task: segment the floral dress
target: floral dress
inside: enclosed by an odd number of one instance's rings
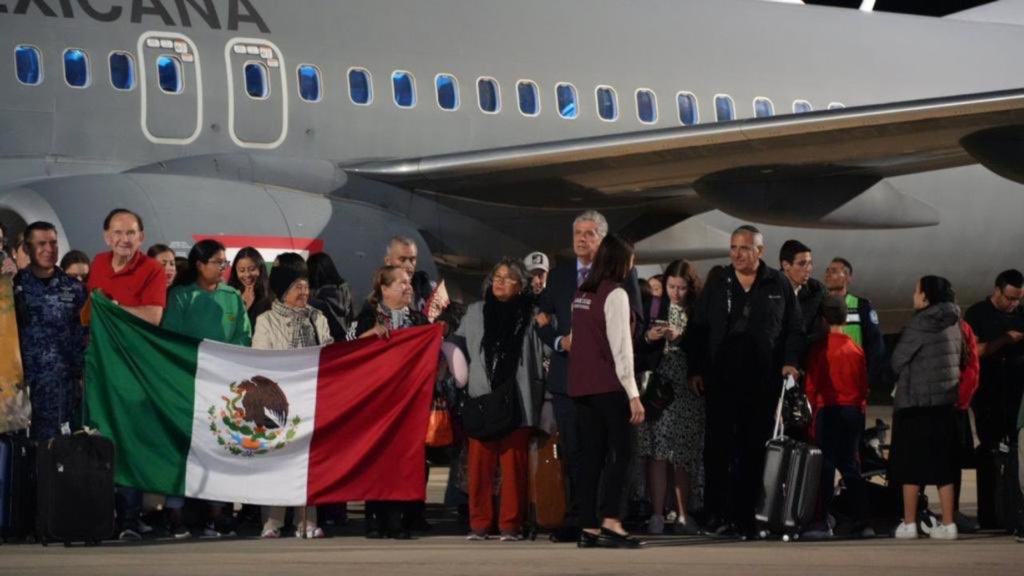
[[[705,407],[703,398],[694,394],[687,385],[687,359],[682,347],[682,337],[673,342],[666,340],[664,353],[657,369],[658,376],[671,383],[675,392],[675,399],[657,420],[644,422],[640,428],[639,449],[641,455],[661,460],[667,460],[685,469],[690,475],[691,492],[689,506],[699,510],[702,506],[704,480],[703,455],[705,428]],[[681,306],[671,303],[668,315],[668,323],[684,335],[688,321],[687,315]]]

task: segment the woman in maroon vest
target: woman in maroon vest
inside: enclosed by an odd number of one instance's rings
[[[603,240],[597,252],[592,269],[576,295],[572,309],[573,343],[570,357],[568,391],[576,406],[579,437],[585,439],[576,499],[583,531],[578,542],[580,548],[604,547],[635,548],[642,544],[626,533],[620,520],[626,494],[626,482],[632,457],[630,424],[635,426],[643,423],[644,415],[634,374],[631,317],[629,298],[621,285],[628,277],[633,266],[633,247],[616,235],[610,235]],[[598,497],[598,485],[602,486],[600,503]]]

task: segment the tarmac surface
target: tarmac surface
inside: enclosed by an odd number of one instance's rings
[[[331,537],[320,540],[302,540],[290,537],[272,541],[257,539],[258,525],[241,528],[242,538],[175,540],[167,538],[148,539],[138,543],[107,542],[97,548],[7,544],[0,547],[0,575],[27,575],[98,576],[183,574],[221,576],[248,574],[316,575],[325,574],[483,576],[521,575],[732,574],[786,575],[811,574],[880,574],[923,575],[954,574],[965,576],[1024,574],[1024,546],[1005,534],[987,533],[964,535],[956,542],[894,540],[886,535],[870,539],[808,542],[710,540],[702,537],[671,537],[645,538],[649,544],[642,550],[578,550],[574,545],[549,543],[543,535],[533,542],[466,542],[464,530],[453,515],[440,508],[448,468],[432,467],[428,493],[432,531],[405,542],[364,539],[361,506],[352,505],[350,524],[328,530]],[[976,484],[973,470],[964,473],[962,511],[976,515]],[[932,509],[938,511],[938,500],[933,489],[929,490]]]

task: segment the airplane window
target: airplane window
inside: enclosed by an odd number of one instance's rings
[[[574,119],[578,116],[577,97],[577,93],[575,87],[570,84],[558,84],[556,87],[556,96],[559,114],[562,118],[569,119]]]
[[[657,122],[657,103],[655,95],[651,90],[637,90],[636,96],[638,117],[641,122],[647,124],[653,124]]]
[[[491,78],[480,78],[478,81],[478,88],[479,104],[482,112],[494,114],[500,112],[500,92],[498,82]]]
[[[735,112],[733,99],[727,95],[717,95],[715,98],[716,122],[731,121],[735,119]]]
[[[302,100],[309,102],[318,102],[322,99],[320,71],[316,66],[310,65],[300,65],[297,69],[299,94]]]
[[[244,65],[244,70],[246,91],[249,96],[254,99],[265,99],[269,97],[270,93],[270,85],[267,66],[260,62],[251,62]]]
[[[69,49],[64,51],[64,65],[65,79],[69,86],[80,88],[84,88],[88,85],[90,80],[89,73],[89,63],[87,54],[83,50],[77,49]]]
[[[441,109],[451,111],[458,109],[459,105],[459,93],[457,80],[454,76],[446,74],[439,74],[435,80],[438,104]]]
[[[403,108],[413,108],[416,104],[415,81],[411,73],[404,71],[395,71],[392,76],[393,94],[396,105]]]
[[[354,68],[348,71],[348,75],[351,101],[358,105],[369,105],[372,101],[372,80],[370,74],[367,70]]]
[[[754,109],[755,117],[760,118],[770,117],[774,115],[774,110],[772,102],[766,98],[760,97],[754,99]]]
[[[111,83],[116,90],[129,91],[133,89],[135,85],[135,78],[134,61],[132,56],[125,52],[112,52],[109,57],[110,75]]]
[[[680,92],[677,96],[677,101],[679,112],[679,120],[684,125],[696,125],[699,121],[699,113],[697,99],[692,93]]]
[[[540,109],[539,94],[539,90],[535,82],[525,81],[518,82],[517,88],[519,107],[521,113],[528,116],[538,116]]]
[[[828,109],[830,110],[841,109],[845,108],[845,105],[841,103],[835,102],[833,102],[828,105]]]
[[[15,54],[17,78],[22,84],[31,85],[37,85],[41,83],[42,79],[42,63],[39,50],[35,47],[22,45],[15,48]]]
[[[808,101],[804,100],[796,100],[793,104],[793,113],[798,114],[807,113],[813,111],[813,107]]]
[[[598,113],[601,119],[607,121],[614,121],[618,119],[617,96],[613,88],[606,86],[599,86],[596,92]]]
[[[180,94],[183,90],[183,84],[181,62],[176,57],[166,56],[160,56],[157,60],[157,64],[159,85],[162,91],[171,94]]]

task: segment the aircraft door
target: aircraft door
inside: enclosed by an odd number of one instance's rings
[[[138,73],[141,97],[141,127],[147,138],[154,143],[185,145],[191,143],[197,139],[202,129],[203,116],[202,107],[203,102],[202,81],[199,53],[195,44],[191,39],[179,33],[151,31],[140,36],[138,44]]]
[[[272,149],[277,147],[285,140],[287,133],[288,92],[287,77],[283,56],[277,46],[267,40],[247,38],[235,38],[228,42],[225,51],[229,95],[229,133],[235,143],[243,148]]]

